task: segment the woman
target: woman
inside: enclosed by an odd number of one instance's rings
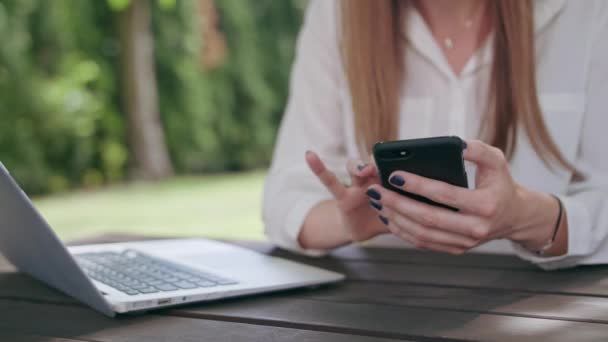
[[[515,1],[455,0],[428,0],[334,1],[320,0],[311,2],[299,40],[292,76],[291,93],[265,189],[264,214],[267,236],[281,247],[317,256],[344,244],[369,240],[379,245],[413,245],[419,248],[456,254],[472,250],[516,254],[547,269],[608,262],[608,160],[603,152],[606,143],[602,135],[608,128],[608,5],[605,1],[526,0]],[[474,168],[473,189],[463,189],[404,172],[393,173],[391,182],[405,190],[462,209],[455,212],[417,202],[377,185],[376,166],[353,160],[369,161],[369,150],[375,141],[458,134],[467,141],[464,157]],[[341,184],[350,178],[350,186]]]

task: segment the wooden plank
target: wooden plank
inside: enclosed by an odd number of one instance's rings
[[[485,266],[481,267],[473,258],[460,265],[401,263],[375,262],[388,251],[375,248],[357,252],[355,246],[348,254],[362,253],[369,256],[369,260],[352,258],[337,258],[332,255],[321,258],[309,258],[278,250],[266,244],[258,243],[239,242],[239,244],[258,251],[346,274],[350,281],[383,282],[391,282],[407,284],[420,284],[440,286],[525,291],[535,293],[560,294],[604,297],[608,296],[608,266],[582,266],[571,269],[546,272],[537,268],[514,267],[498,268]],[[472,254],[468,257],[476,257],[480,260],[496,257],[495,261],[504,259],[509,261],[517,257],[496,255]],[[405,258],[413,251],[406,250],[391,250],[389,254],[401,252]],[[428,253],[429,257],[437,257],[437,253]],[[451,257],[456,259],[461,257]]]
[[[593,323],[512,316],[501,314],[487,314],[470,312],[406,307],[390,304],[347,303],[290,298],[285,298],[275,294],[258,298],[251,298],[227,301],[201,307],[191,307],[171,310],[170,315],[256,324],[289,326],[295,328],[304,327],[318,329],[355,331],[375,336],[425,338],[446,338],[471,340],[516,341],[561,340],[567,341],[602,340],[608,336],[608,325]],[[384,295],[377,292],[378,297]]]
[[[542,293],[608,297],[608,266],[583,266],[572,269],[547,272],[539,269],[513,256],[485,254],[470,254],[458,257],[429,252],[425,252],[403,249],[365,248],[350,246],[336,250],[327,258],[308,258],[277,249],[266,243],[238,241],[239,245],[265,253],[344,273],[352,280],[393,282],[447,286],[524,291]],[[503,264],[507,266],[496,266]]]
[[[74,304],[78,302],[71,297],[67,296],[56,290],[47,286],[43,283],[21,273],[9,272],[11,273],[0,273],[0,299],[5,299],[52,303],[63,304]]]
[[[313,290],[292,291],[285,294],[285,298],[306,298],[319,300],[368,304],[388,304],[412,307],[420,307],[488,313],[515,315],[526,317],[551,318],[569,320],[582,320],[608,323],[608,299],[595,297],[550,295],[535,295],[531,293],[496,289],[477,289],[437,286],[363,282],[354,282]],[[0,274],[0,298],[33,302],[64,304],[77,304],[77,301],[39,282],[21,274]],[[379,292],[383,296],[376,296]]]
[[[345,247],[339,248],[330,253],[329,257],[333,259],[356,261],[367,261],[377,263],[436,265],[474,267],[484,268],[538,270],[538,267],[511,255],[469,253],[457,257],[447,254],[403,248],[389,248],[367,247],[363,245],[350,245]],[[304,256],[300,256],[275,247],[268,242],[256,241],[226,241],[228,242],[266,254],[287,258],[294,260],[305,260],[310,258]]]
[[[80,340],[60,338],[51,337],[47,336],[35,335],[31,335],[19,333],[12,333],[8,331],[0,332],[0,341],[21,342],[85,342],[87,341]]]
[[[601,266],[586,266],[567,270],[547,272],[541,271],[509,270],[501,270],[458,267],[448,267],[425,265],[406,265],[380,264],[365,262],[353,262],[333,260],[319,261],[312,260],[307,263],[346,274],[351,281],[390,282],[412,284],[474,288],[511,290],[550,294],[561,294],[604,297],[608,297],[608,268]]]
[[[510,290],[539,293],[607,297],[608,293],[608,266],[582,266],[572,269],[547,272],[534,267],[517,266],[517,257],[500,255],[471,254],[459,265],[445,265],[438,262],[446,262],[447,258],[458,259],[462,257],[442,256],[436,253],[427,253],[429,259],[437,257],[438,263],[388,263],[375,260],[383,260],[387,254],[393,257],[400,253],[404,259],[414,254],[418,258],[423,258],[425,253],[408,250],[365,249],[352,247],[336,251],[338,257],[331,256],[320,258],[309,258],[282,251],[263,243],[242,241],[238,244],[258,251],[346,274],[350,281],[393,282],[398,283],[473,288]],[[489,260],[495,262],[512,260],[510,266],[505,268],[491,267],[482,260]],[[352,257],[358,254],[366,255],[368,259]]]
[[[365,341],[380,342],[398,341],[394,339],[387,339],[311,330],[246,324],[241,323],[155,315],[125,316],[114,319],[107,318],[88,309],[75,306],[58,306],[0,300],[0,331],[9,332],[13,335],[37,336],[52,336],[58,338],[92,341],[143,341],[150,342],[183,341],[258,341],[262,342],[281,341],[312,341],[361,342]]]
[[[321,301],[346,303],[387,305],[417,308],[429,308],[467,312],[486,313],[502,315],[588,322],[608,324],[608,299],[593,297],[533,294],[526,292],[453,288],[396,284],[368,283],[347,283],[340,286],[333,286],[312,291],[303,291],[294,294],[289,298],[304,298]]]

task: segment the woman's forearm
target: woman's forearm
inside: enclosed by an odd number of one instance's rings
[[[318,204],[310,210],[305,220],[297,240],[301,247],[307,249],[314,249],[329,250],[347,244],[351,242],[351,238],[344,227],[340,213],[335,200],[328,200]]]

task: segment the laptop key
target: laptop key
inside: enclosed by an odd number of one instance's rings
[[[197,285],[193,283],[185,281],[181,281],[172,284],[182,289],[192,289],[197,287]]]
[[[159,285],[155,285],[154,287],[162,291],[166,291],[165,292],[178,290],[178,287],[175,286],[171,284],[161,284]]]
[[[196,284],[201,287],[207,287],[216,286],[217,284],[217,283],[201,280],[203,281],[197,281]]]
[[[112,252],[76,254],[76,260],[87,276],[93,279],[130,295],[136,295],[140,293],[154,293],[160,291],[175,291],[179,289],[190,289],[233,284],[238,282],[225,278],[160,259],[155,258],[132,250],[128,250],[121,253]]]
[[[138,289],[139,292],[143,294],[146,294],[159,292],[158,290],[152,287],[147,287],[143,289]]]
[[[237,284],[238,282],[234,280],[223,278],[218,278],[220,279],[216,279],[216,282],[221,285],[228,285]]]

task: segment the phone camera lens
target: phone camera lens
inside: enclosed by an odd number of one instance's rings
[[[411,157],[411,155],[410,151],[404,150],[400,150],[394,149],[396,150],[387,150],[378,152],[377,155],[380,159],[389,160],[399,160],[406,159]]]

